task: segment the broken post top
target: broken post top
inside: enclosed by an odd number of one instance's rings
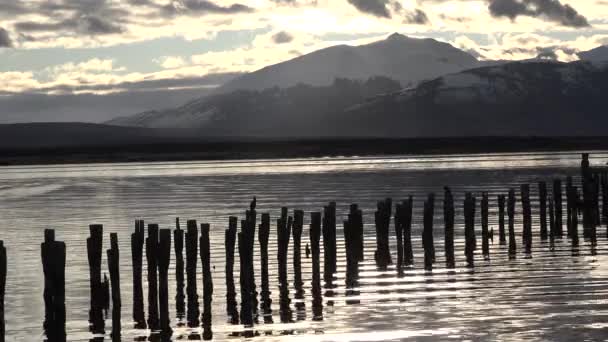
[[[44,238],[45,242],[51,242],[55,241],[55,230],[53,229],[45,229],[44,234]]]

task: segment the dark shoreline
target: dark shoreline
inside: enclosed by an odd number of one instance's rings
[[[267,140],[251,139],[247,141],[224,141],[181,143],[172,142],[145,144],[47,148],[0,149],[0,165],[70,164],[87,163],[179,161],[291,158],[346,156],[370,156],[393,155],[476,153],[509,152],[540,152],[608,149],[608,137],[476,137],[472,138],[415,138],[393,139],[371,138],[338,138],[287,140]]]

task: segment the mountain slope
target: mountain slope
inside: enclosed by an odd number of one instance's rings
[[[438,78],[393,94],[378,97],[364,104],[354,106],[340,115],[343,119],[348,118],[357,124],[351,127],[350,135],[408,136],[426,137],[439,136],[443,137],[456,136],[570,136],[603,135],[608,119],[604,112],[608,102],[604,94],[608,91],[608,68],[587,62],[560,63],[552,62],[517,62],[503,65],[474,69]]]
[[[431,39],[417,39],[398,34],[393,34],[384,40],[361,46],[350,46],[344,45],[334,46],[307,54],[282,63],[266,67],[258,71],[241,76],[219,88],[219,92],[229,92],[237,90],[262,90],[273,86],[288,87],[301,83],[317,86],[325,86],[331,84],[335,78],[359,79],[364,80],[374,76],[382,76],[389,77],[398,81],[405,86],[426,79],[437,77],[445,74],[459,71],[476,66],[477,60],[471,55],[448,44]]]
[[[581,60],[593,62],[604,62],[608,61],[608,46],[604,45],[593,49],[591,50],[578,53],[578,55]]]

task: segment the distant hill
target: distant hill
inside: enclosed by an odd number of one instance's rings
[[[383,76],[398,80],[404,87],[422,80],[437,77],[447,73],[451,73],[477,66],[477,59],[471,55],[448,44],[429,38],[424,39],[412,38],[396,33],[386,39],[369,44],[358,46],[338,45],[313,52],[276,65],[268,66],[258,71],[246,74],[231,81],[219,88],[218,92],[231,92],[237,90],[261,90],[272,87],[290,87],[302,83],[315,86],[325,86],[331,84],[335,78],[343,78],[364,80],[374,76]]]
[[[508,64],[474,69],[444,76],[392,94],[388,94],[351,108],[340,115],[339,119],[352,121],[349,134],[357,136],[364,135],[394,137],[506,136],[603,136],[608,120],[605,110],[608,106],[608,67],[587,62],[560,63],[556,62],[516,62]]]
[[[578,55],[581,60],[593,62],[608,62],[608,46],[604,45],[593,49],[591,50],[578,53]]]

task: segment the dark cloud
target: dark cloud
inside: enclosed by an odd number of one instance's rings
[[[404,23],[409,24],[414,24],[423,25],[429,23],[429,20],[425,12],[419,9],[415,9],[414,11],[405,14]]]
[[[96,16],[86,15],[80,17],[67,19],[57,22],[44,23],[31,21],[23,22],[19,22],[14,25],[16,29],[23,32],[35,32],[58,31],[68,31],[91,35],[100,35],[118,33],[123,32],[123,28],[118,25]]]
[[[294,37],[290,34],[289,33],[284,31],[280,31],[272,36],[272,39],[274,43],[279,44],[289,43],[289,42],[293,41]]]
[[[206,0],[173,0],[169,4],[162,7],[162,11],[165,16],[186,15],[224,14],[230,14],[254,12],[254,9],[248,6],[238,3],[233,4],[229,6],[221,6]]]
[[[349,3],[355,7],[361,12],[384,18],[391,18],[391,13],[389,7],[393,6],[394,2],[387,0],[348,0]]]
[[[489,5],[489,9],[491,14],[496,17],[507,17],[513,20],[519,16],[543,17],[550,21],[556,22],[564,26],[577,27],[585,27],[589,26],[587,19],[568,4],[563,4],[558,0],[490,0]]]
[[[557,60],[558,58],[556,51],[553,48],[549,47],[547,48],[538,48],[538,53],[536,58],[538,59]]]
[[[7,47],[12,47],[12,41],[7,31],[1,27],[0,28],[0,48]]]
[[[274,3],[280,6],[291,6],[295,7],[302,6],[317,6],[319,1],[315,0],[270,0]]]

